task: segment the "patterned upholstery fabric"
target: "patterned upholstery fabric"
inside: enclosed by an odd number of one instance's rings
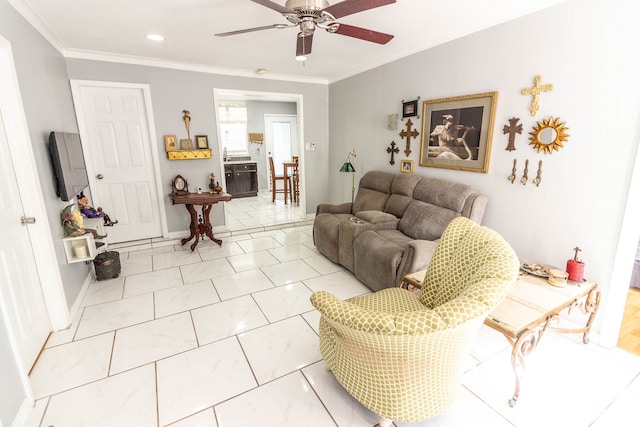
[[[320,349],[326,364],[346,391],[369,409],[384,418],[400,422],[415,422],[438,415],[447,409],[455,398],[460,386],[464,358],[484,318],[504,297],[517,278],[519,265],[517,255],[498,233],[461,216],[452,221],[444,232],[427,271],[421,294],[417,296],[401,288],[390,288],[374,293],[342,301],[325,291],[316,292],[311,298],[312,303],[322,314],[320,322]]]

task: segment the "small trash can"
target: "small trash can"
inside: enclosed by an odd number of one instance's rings
[[[121,274],[121,267],[119,255],[119,252],[115,251],[107,251],[97,255],[94,260],[94,264],[96,277],[97,281],[116,278]]]

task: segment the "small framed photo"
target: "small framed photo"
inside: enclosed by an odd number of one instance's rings
[[[412,101],[402,102],[403,107],[402,110],[402,118],[413,117],[418,115],[418,99]]]
[[[413,160],[401,160],[400,163],[400,168],[401,172],[406,173],[413,173],[414,168],[414,164]]]
[[[164,135],[165,148],[167,152],[173,151],[177,151],[179,148],[177,143],[177,139],[176,135]]]
[[[208,136],[206,135],[197,135],[195,136],[196,142],[196,148],[199,149],[207,149],[209,148],[208,143]]]
[[[188,139],[181,139],[180,142],[180,149],[183,150],[192,150],[193,148],[193,144],[192,140],[187,138]]]

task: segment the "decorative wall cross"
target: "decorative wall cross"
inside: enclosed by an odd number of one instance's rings
[[[391,146],[386,149],[387,153],[390,153],[391,155],[390,162],[388,162],[392,165],[395,164],[394,155],[395,154],[399,152],[399,150],[396,146],[396,144],[393,140],[391,143]]]
[[[408,128],[399,133],[400,136],[404,139],[406,139],[406,147],[404,151],[405,155],[409,156],[412,151],[410,150],[411,137],[415,138],[419,135],[418,131],[414,129],[412,131],[412,126],[413,124],[411,120],[412,119],[408,119],[406,127]]]
[[[529,109],[532,116],[535,116],[539,109],[539,94],[543,92],[550,92],[553,88],[553,84],[540,85],[541,77],[539,74],[534,77],[534,82],[533,87],[529,88],[522,89],[521,92],[522,95],[531,95],[532,99],[531,104]]]
[[[511,151],[515,150],[515,133],[521,134],[523,129],[522,124],[516,124],[521,119],[513,117],[514,118],[508,119],[509,126],[505,125],[503,128],[503,134],[509,134],[508,143],[506,150]]]

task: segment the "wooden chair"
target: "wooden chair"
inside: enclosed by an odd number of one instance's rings
[[[293,183],[292,181],[293,187],[293,200],[298,206],[300,202],[299,197],[299,156],[292,156],[293,162],[295,163],[294,172],[292,177]]]
[[[289,192],[291,200],[293,200],[293,189],[291,183],[291,177],[288,177],[288,181],[285,185],[285,180],[284,175],[276,175],[274,165],[273,158],[269,155],[269,163],[271,179],[272,197],[272,202],[275,202],[276,193],[284,193],[286,187]],[[284,189],[280,190],[276,188],[277,181],[282,181]]]

